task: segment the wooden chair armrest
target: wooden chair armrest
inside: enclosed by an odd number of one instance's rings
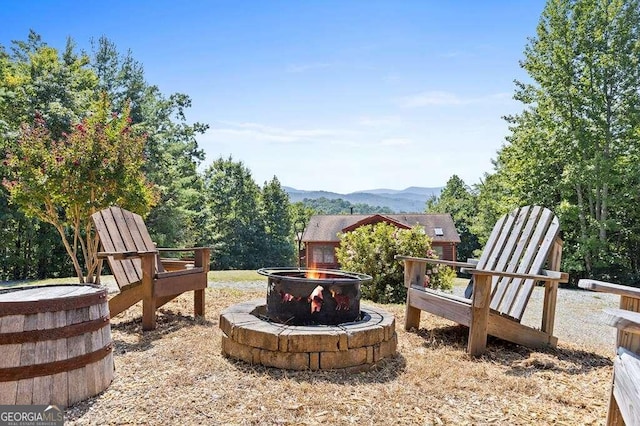
[[[563,272],[546,270],[541,270],[539,274],[528,274],[504,272],[476,269],[477,265],[475,263],[451,261],[444,260],[395,255],[395,260],[405,260],[423,263],[439,264],[454,267],[460,267],[465,269],[465,272],[476,275],[486,275],[508,277],[515,278],[532,279],[542,281],[547,281],[563,283],[568,282],[569,275]]]
[[[590,290],[598,292],[604,292],[617,295],[640,299],[640,288],[633,287],[621,285],[600,281],[588,279],[580,279],[577,285],[581,288]]]
[[[208,247],[194,247],[190,248],[158,248],[157,250],[160,252],[176,252],[195,251],[201,251],[207,249],[211,249]]]
[[[119,260],[133,258],[141,257],[158,254],[154,251],[128,251],[126,252],[98,252],[96,257],[101,258],[112,257]]]
[[[460,272],[466,274],[471,274],[473,270],[472,268],[462,267],[460,267]],[[467,261],[467,262],[477,266],[478,262],[479,264],[479,259],[468,258]]]
[[[466,262],[450,261],[438,259],[424,258],[408,256],[396,255],[393,257],[397,260],[405,260],[417,262],[422,263],[427,263],[444,265],[454,267],[463,267],[469,269],[475,269],[476,265],[477,264]]]
[[[158,248],[157,250],[162,253],[173,252],[193,252],[193,257],[184,261],[189,262],[196,267],[203,267],[207,264],[207,272],[210,258],[210,247],[193,247],[191,248]],[[164,258],[160,260],[163,264],[170,265],[171,262],[180,262],[184,259],[178,258]],[[183,267],[176,267],[168,266],[169,269],[183,269]],[[182,266],[186,267],[186,263]]]
[[[640,334],[640,313],[621,309],[607,308],[603,310],[603,318],[605,323],[615,327],[619,330],[635,334]]]

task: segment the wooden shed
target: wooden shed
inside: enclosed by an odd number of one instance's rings
[[[333,269],[339,267],[335,254],[335,250],[340,244],[339,234],[352,231],[363,225],[374,224],[381,222],[386,222],[402,229],[409,229],[417,225],[421,226],[432,241],[432,247],[438,254],[439,258],[447,260],[456,260],[456,246],[461,241],[450,214],[383,214],[361,215],[316,215],[311,217],[301,238],[305,248],[299,255],[304,257],[303,264],[309,267]]]

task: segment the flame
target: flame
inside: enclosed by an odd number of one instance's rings
[[[312,265],[310,269],[307,270],[306,277],[310,279],[320,279],[321,277],[321,272],[316,269],[315,265]]]

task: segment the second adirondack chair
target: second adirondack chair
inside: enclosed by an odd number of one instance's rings
[[[120,292],[109,300],[110,315],[113,317],[142,300],[143,304],[143,313],[142,322],[143,330],[150,330],[156,328],[156,309],[183,293],[189,291],[194,291],[194,312],[196,316],[204,316],[205,306],[205,289],[207,285],[210,252],[209,248],[157,249],[150,236],[141,216],[116,206],[92,214],[92,220],[104,252],[98,253],[99,257],[106,258],[119,288]],[[165,262],[160,258],[159,253],[168,251],[174,252],[189,251],[194,253],[194,262],[174,261],[170,260]]]
[[[579,287],[594,291],[620,295],[619,309],[608,308],[604,310],[603,315],[604,322],[617,328],[616,350],[606,424],[611,426],[618,425],[637,425],[640,421],[640,288],[589,279],[581,279],[578,284]]]
[[[519,344],[531,347],[556,346],[557,340],[553,333],[558,283],[568,282],[568,274],[559,272],[562,247],[562,242],[558,236],[560,227],[558,219],[550,210],[537,206],[525,206],[514,210],[497,221],[477,264],[403,256],[396,256],[396,259],[403,260],[405,265],[405,284],[407,291],[405,329],[419,328],[421,311],[425,311],[469,327],[468,352],[475,357],[485,351],[488,334]],[[473,274],[473,289],[471,298],[458,297],[454,295],[425,288],[424,281],[427,263],[443,264],[453,267],[462,267]],[[539,329],[524,325],[520,322],[536,283],[544,283],[545,291],[541,325]]]

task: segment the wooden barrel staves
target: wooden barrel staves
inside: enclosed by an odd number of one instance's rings
[[[50,286],[14,288],[0,291],[0,404],[51,404],[65,407],[95,395],[107,388],[113,379],[114,367],[106,288],[92,285],[56,285]]]

